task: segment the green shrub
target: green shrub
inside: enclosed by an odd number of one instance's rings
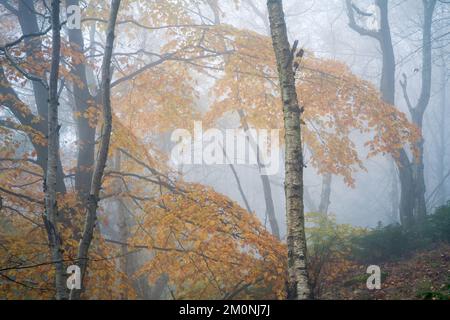
[[[320,299],[323,291],[327,284],[334,281],[341,273],[345,273],[350,266],[348,258],[352,244],[351,242],[354,237],[359,236],[366,233],[366,229],[356,227],[346,224],[338,224],[334,215],[329,215],[321,213],[306,213],[306,235],[308,247],[308,262],[309,274],[314,297]]]
[[[416,231],[408,231],[399,225],[391,225],[384,227],[379,227],[373,230],[368,234],[353,239],[352,258],[365,263],[374,263],[384,261],[395,260],[404,256],[408,253],[424,244],[422,240],[418,235]]]
[[[438,208],[433,215],[428,216],[427,222],[425,228],[425,236],[432,240],[434,242],[445,242],[450,243],[450,200],[446,205]]]
[[[366,263],[372,263],[396,260],[409,255],[412,251],[429,247],[433,243],[442,242],[446,242],[450,243],[450,202],[445,206],[441,207],[436,210],[434,214],[428,216],[424,224],[411,229],[407,229],[399,225],[389,225],[384,227],[380,226],[363,235],[353,238],[353,246],[351,252],[351,257],[358,261]]]

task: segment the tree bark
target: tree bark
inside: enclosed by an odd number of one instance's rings
[[[17,17],[23,34],[30,34],[37,33],[41,31],[38,24],[34,1],[32,0],[24,0],[18,2],[18,13]],[[40,131],[46,136],[49,116],[48,111],[49,92],[39,81],[32,81],[33,93],[37,111],[42,120],[39,125],[42,129]],[[40,59],[36,57],[36,53],[42,51],[42,39],[37,37],[38,38],[26,38],[24,41],[26,48],[25,52],[27,57],[38,63]],[[45,176],[48,165],[47,164],[47,147],[34,143],[33,145],[36,151],[38,163],[42,168]],[[59,153],[57,154],[57,172],[58,170],[56,185],[58,193],[66,193],[66,187],[64,183],[64,175]],[[29,125],[34,127],[33,122],[29,123],[21,123],[24,125]]]
[[[287,289],[288,299],[302,300],[311,298],[311,294],[307,266],[307,254],[304,221],[303,186],[303,158],[302,149],[300,112],[295,85],[295,80],[292,63],[293,57],[287,35],[287,31],[282,4],[282,0],[268,0],[267,3],[273,46],[276,58],[280,84],[284,118],[286,152],[285,163],[285,185],[287,228],[288,266],[288,280]]]
[[[45,207],[44,222],[48,236],[50,249],[53,260],[55,264],[55,280],[56,300],[66,299],[67,295],[62,250],[62,240],[58,230],[57,182],[59,151],[59,137],[58,110],[59,103],[58,98],[58,84],[61,40],[60,37],[60,22],[59,18],[60,8],[60,0],[52,0],[51,5],[52,45],[51,70],[50,69],[49,88],[48,117],[48,156],[46,177],[45,184]]]
[[[84,62],[74,65],[71,72],[83,85],[73,84],[73,92],[75,104],[75,110],[78,115],[74,117],[77,129],[77,141],[78,145],[77,162],[77,168],[75,176],[75,188],[84,207],[89,195],[91,181],[94,163],[95,143],[95,128],[89,124],[89,119],[84,116],[84,113],[96,102],[96,98],[91,95],[89,91],[89,85],[86,72],[86,63]],[[83,35],[81,29],[68,29],[68,35],[71,49],[79,54],[84,56],[84,52],[85,48]],[[66,8],[73,5],[80,6],[80,0],[66,0]]]
[[[87,205],[87,212],[82,237],[79,246],[77,257],[81,272],[81,279],[83,284],[83,282],[87,267],[89,249],[91,244],[97,217],[97,210],[103,175],[107,160],[112,128],[112,116],[110,96],[111,84],[111,63],[114,40],[114,31],[118,12],[120,4],[120,0],[112,0],[111,9],[106,32],[106,38],[105,51],[102,64],[102,87],[101,87],[103,115],[103,122],[101,134],[101,139],[99,148],[97,161],[96,161],[91,183],[89,199]],[[80,290],[72,290],[70,297],[72,299],[80,299]]]

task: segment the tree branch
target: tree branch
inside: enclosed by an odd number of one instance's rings
[[[351,0],[346,0],[347,14],[347,15],[349,19],[349,27],[363,36],[367,36],[380,40],[380,32],[367,29],[357,24],[355,17],[355,11],[359,14],[367,17],[367,13],[366,13],[353,4]]]
[[[19,194],[15,192],[5,189],[2,187],[0,187],[0,191],[4,192],[5,193],[13,196],[19,198],[35,203],[42,205],[44,204],[44,202],[33,198],[29,196],[21,194]]]
[[[1,51],[5,52],[7,49],[16,45],[23,41],[25,39],[32,37],[37,37],[42,36],[46,34],[51,30],[51,26],[50,26],[45,29],[45,30],[41,32],[37,32],[24,35],[13,41],[4,45],[5,46],[0,46],[0,51]]]

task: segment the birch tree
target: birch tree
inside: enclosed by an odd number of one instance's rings
[[[96,162],[91,182],[90,193],[87,203],[87,212],[82,236],[78,250],[78,259],[81,272],[81,276],[82,282],[86,272],[89,248],[92,242],[97,216],[97,211],[102,180],[107,161],[112,127],[111,94],[111,63],[114,41],[114,31],[118,12],[120,4],[120,0],[112,0],[110,14],[108,24],[106,31],[106,40],[105,51],[102,64],[102,73],[101,81],[102,85],[101,89],[102,99],[103,126],[100,134],[101,138]],[[71,291],[70,299],[78,299],[80,296],[80,290]]]
[[[311,298],[311,294],[308,275],[306,244],[304,222],[303,185],[303,159],[301,137],[301,110],[299,106],[295,85],[295,77],[293,67],[294,50],[291,50],[287,35],[287,31],[282,4],[282,0],[268,0],[267,2],[272,40],[276,58],[280,84],[284,118],[286,155],[285,160],[285,185],[287,228],[288,266],[288,282],[287,287],[288,299],[297,299],[302,300]]]
[[[67,299],[65,283],[63,258],[61,248],[61,237],[58,231],[57,180],[59,152],[59,137],[58,110],[59,103],[58,92],[58,84],[61,40],[60,35],[60,28],[61,28],[59,16],[60,12],[60,0],[52,0],[51,5],[52,50],[51,65],[49,84],[48,123],[48,156],[46,178],[44,183],[45,195],[45,208],[44,221],[48,237],[51,254],[53,260],[55,264],[55,277],[56,299]]]

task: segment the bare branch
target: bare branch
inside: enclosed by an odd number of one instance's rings
[[[12,66],[17,70],[26,78],[29,80],[38,82],[42,84],[44,88],[48,90],[49,88],[48,84],[41,78],[26,71],[21,67],[18,64],[10,55],[7,50],[3,50],[6,58],[11,65]]]
[[[45,30],[41,32],[37,32],[24,35],[23,35],[17,39],[0,47],[0,51],[6,51],[7,49],[16,45],[23,41],[25,39],[33,37],[37,37],[42,36],[46,34],[51,30],[51,26],[50,26],[45,29]]]
[[[17,193],[10,190],[5,189],[2,187],[0,187],[0,191],[18,198],[22,199],[35,203],[42,205],[44,204],[44,202],[33,198],[29,196]]]
[[[351,0],[346,0],[347,12],[347,13],[349,20],[349,27],[360,34],[360,35],[367,36],[380,40],[380,34],[379,32],[367,29],[357,24],[355,17],[355,11],[359,14],[365,16],[366,14],[365,12],[355,6]]]
[[[39,164],[36,160],[27,158],[28,159],[23,158],[25,159],[6,158],[0,158],[0,161],[4,161],[19,162],[28,162],[32,163],[36,165],[40,165]]]

